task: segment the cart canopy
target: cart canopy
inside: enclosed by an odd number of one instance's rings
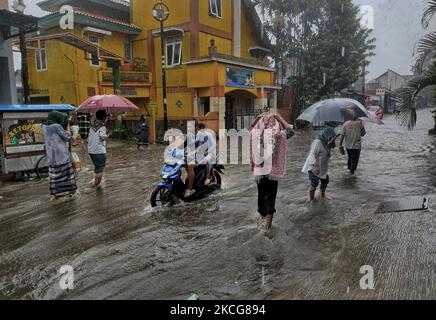
[[[76,108],[74,106],[61,104],[49,104],[45,105],[0,105],[0,113],[3,112],[31,112],[52,111],[63,111],[70,112],[75,110]]]

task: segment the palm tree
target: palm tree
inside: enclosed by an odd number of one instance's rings
[[[416,112],[417,100],[419,94],[424,89],[436,85],[436,61],[432,61],[436,56],[436,31],[428,34],[422,39],[418,41],[416,48],[416,60],[415,69],[419,75],[416,78],[408,82],[406,86],[399,90],[398,93],[400,99],[399,106],[401,125],[409,127],[407,128],[412,129],[416,126],[417,116]],[[429,0],[421,21],[422,25],[425,29],[428,28],[430,21],[436,13],[436,0]],[[431,58],[431,65],[425,70],[426,66],[425,66]],[[435,130],[436,128],[436,117],[435,119]]]

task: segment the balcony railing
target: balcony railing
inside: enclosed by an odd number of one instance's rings
[[[133,72],[121,71],[120,75],[121,79],[121,83],[136,83],[146,85],[151,85],[152,79],[151,72]],[[111,71],[101,71],[101,78],[100,78],[102,82],[112,83],[114,79],[113,80],[113,75]]]
[[[232,55],[228,55],[220,53],[212,53],[207,56],[202,57],[199,59],[210,58],[217,58],[225,60],[254,65],[265,67],[271,67],[271,63],[270,62],[267,58],[263,59],[255,58],[247,58],[237,57]]]

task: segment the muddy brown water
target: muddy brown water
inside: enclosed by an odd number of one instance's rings
[[[315,132],[301,130],[289,142],[287,175],[280,183],[273,233],[266,238],[261,231],[259,218],[256,214],[256,187],[248,166],[227,166],[223,191],[196,203],[179,205],[173,208],[152,209],[149,204],[150,192],[159,179],[164,147],[153,146],[146,150],[137,151],[135,146],[111,141],[105,187],[97,192],[89,188],[92,177],[91,163],[80,146],[76,150],[81,156],[83,169],[78,178],[82,197],[70,202],[49,202],[47,181],[12,182],[0,184],[0,299],[186,299],[190,293],[197,293],[201,299],[403,299],[436,298],[436,212],[432,206],[436,199],[436,138],[427,134],[433,123],[429,110],[419,111],[418,129],[411,132],[399,127],[394,116],[386,116],[384,127],[366,123],[368,131],[357,176],[351,178],[345,170],[346,159],[336,151],[332,159],[331,182],[328,190],[329,202],[305,205],[308,182],[301,170]],[[374,215],[377,204],[384,199],[398,199],[413,195],[430,196],[430,211]],[[364,264],[374,267],[375,290],[363,290],[359,287],[360,269]],[[59,268],[70,264],[74,269],[74,289],[68,292],[61,290]]]

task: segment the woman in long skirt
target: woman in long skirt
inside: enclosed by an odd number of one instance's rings
[[[72,195],[76,192],[77,188],[75,176],[76,172],[71,163],[70,157],[69,144],[72,138],[70,134],[66,131],[68,124],[68,118],[66,114],[56,111],[51,111],[48,116],[48,124],[44,126],[44,138],[49,170],[50,194],[56,198],[68,195]]]

